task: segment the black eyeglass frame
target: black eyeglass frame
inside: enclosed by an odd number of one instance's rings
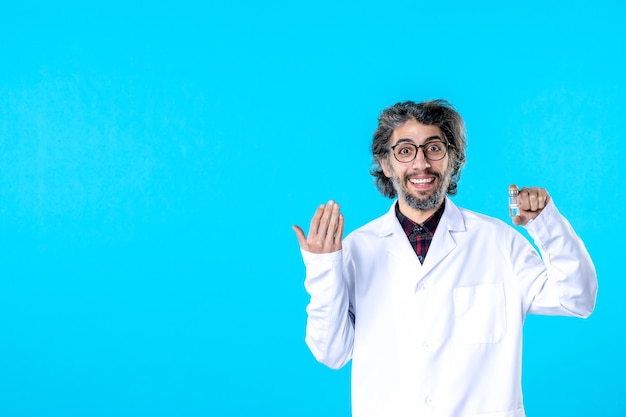
[[[440,139],[436,139],[427,142],[421,145],[417,145],[411,142],[400,142],[393,146],[389,147],[389,149],[393,155],[396,160],[401,163],[408,163],[412,162],[416,159],[419,152],[419,148],[422,148],[425,159],[429,161],[437,161],[442,160],[446,156],[448,152],[448,148],[454,148],[454,146],[445,141]],[[400,161],[395,153],[395,148],[401,145],[408,145],[413,146],[416,150],[414,156],[411,160],[407,161]],[[443,147],[444,151],[442,157],[435,159],[429,158],[426,153],[426,147],[431,145],[434,143],[440,143],[444,145]]]

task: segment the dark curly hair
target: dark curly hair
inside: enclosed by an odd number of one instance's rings
[[[395,129],[411,119],[426,125],[434,125],[440,128],[450,146],[450,163],[452,171],[452,178],[446,194],[456,195],[461,173],[461,169],[465,163],[466,133],[464,120],[449,102],[443,99],[438,99],[417,103],[410,101],[400,102],[383,110],[378,118],[378,126],[373,135],[371,148],[373,156],[373,165],[370,172],[375,179],[376,186],[383,195],[390,198],[395,198],[397,194],[391,179],[386,177],[380,165],[381,160],[389,160],[389,141]]]

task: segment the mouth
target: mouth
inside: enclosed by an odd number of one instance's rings
[[[407,176],[407,179],[410,187],[416,190],[423,192],[430,190],[434,187],[438,178],[438,175],[431,173],[420,173]]]
[[[435,179],[434,177],[429,177],[425,178],[409,178],[409,182],[415,185],[428,185],[432,183]]]

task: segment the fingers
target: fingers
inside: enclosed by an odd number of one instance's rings
[[[536,218],[546,206],[550,200],[549,195],[546,189],[537,187],[525,187],[520,190],[516,185],[513,184],[509,186],[509,195],[511,195],[511,191],[519,190],[516,201],[519,206],[519,214],[514,216],[511,208],[512,222],[516,225],[525,225],[531,220]]]
[[[341,238],[341,233],[339,233],[340,228],[343,228],[342,222],[343,223],[342,216],[339,212],[339,206],[337,203],[333,203],[330,212],[330,216],[328,220],[328,226],[325,233],[325,238],[324,247],[334,251],[338,241],[340,244]]]
[[[333,215],[336,209],[338,210],[338,205],[331,200],[324,206],[321,219],[319,223],[319,229],[316,231],[322,240],[327,240],[329,234],[334,231],[333,227],[335,227],[336,223],[336,219]]]
[[[526,188],[525,186],[519,193],[518,200],[519,198],[520,207],[522,210],[530,212],[540,212],[547,204],[549,200],[549,196],[546,189],[535,187]]]
[[[323,204],[319,206],[314,214],[313,218],[312,218],[309,230],[309,238],[310,238],[312,234],[317,236],[318,230],[319,230],[322,217],[325,210],[325,204],[324,206]]]
[[[341,249],[342,247],[342,238],[344,230],[344,218],[343,214],[339,213],[338,218],[338,226],[335,235],[335,237],[333,246],[334,250],[332,251],[337,251]]]

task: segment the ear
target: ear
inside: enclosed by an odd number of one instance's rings
[[[384,174],[387,178],[391,178],[391,171],[388,163],[388,159],[386,158],[380,158],[378,161],[381,167]]]
[[[450,148],[447,157],[448,155],[448,165],[450,170],[454,171],[454,169],[457,163],[456,161],[457,159],[457,153],[456,148]]]

